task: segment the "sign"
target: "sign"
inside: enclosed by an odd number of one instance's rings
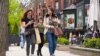
[[[69,29],[74,29],[75,27],[75,15],[73,14],[66,14],[66,28]]]

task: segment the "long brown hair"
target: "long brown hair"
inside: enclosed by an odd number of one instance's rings
[[[52,16],[51,14],[52,17],[56,17],[56,16],[55,12],[53,8],[48,9],[52,12]]]
[[[34,12],[31,10],[27,10],[24,14],[22,18],[22,19],[26,19],[27,17],[28,12],[31,12],[29,11]],[[32,17],[32,16],[31,15],[31,17]]]

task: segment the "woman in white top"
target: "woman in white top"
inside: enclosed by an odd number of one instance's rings
[[[54,29],[55,27],[53,21],[55,18],[56,20],[56,15],[54,14],[54,10],[52,9],[48,9],[48,14],[46,14],[46,17],[44,19],[44,24],[43,22],[44,28],[44,33],[46,36],[47,42],[48,40],[49,48],[50,56],[54,56],[54,54],[56,47],[57,41],[57,37],[54,33]]]

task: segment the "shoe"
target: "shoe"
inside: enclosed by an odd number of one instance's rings
[[[55,54],[52,55],[55,56]]]
[[[49,55],[52,56],[54,55]]]
[[[37,56],[43,56],[41,52],[39,51],[37,51]]]
[[[34,54],[31,54],[31,56],[34,56]]]
[[[27,56],[29,56],[28,54]]]
[[[40,53],[39,52],[40,56],[43,56],[41,52]]]
[[[39,56],[39,51],[37,51],[37,56]]]
[[[21,49],[24,49],[24,47],[21,47]]]

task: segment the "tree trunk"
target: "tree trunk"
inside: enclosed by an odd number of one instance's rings
[[[5,56],[6,52],[5,53],[6,49],[6,40],[7,34],[8,28],[7,30],[8,26],[7,23],[8,25],[8,12],[9,4],[9,0],[0,0],[0,56]]]

